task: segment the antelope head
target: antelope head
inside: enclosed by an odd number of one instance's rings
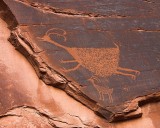
[[[51,36],[55,36],[59,38],[63,38],[63,41],[66,42],[66,31],[62,29],[56,28],[51,28],[53,29],[49,29],[44,35],[45,36],[40,37],[36,37],[40,40],[43,41],[51,41],[52,40]]]

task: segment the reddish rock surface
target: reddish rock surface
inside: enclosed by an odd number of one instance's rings
[[[2,51],[0,64],[1,70],[2,92],[0,97],[4,97],[1,102],[1,118],[0,122],[5,125],[8,120],[16,120],[20,123],[9,123],[7,127],[67,127],[106,127],[121,128],[125,127],[132,128],[134,123],[136,127],[146,127],[151,128],[158,127],[159,116],[155,109],[159,108],[159,103],[144,106],[142,109],[138,107],[147,102],[159,99],[159,41],[159,33],[160,23],[158,22],[160,15],[157,13],[159,9],[158,5],[159,3],[137,0],[137,2],[125,1],[122,3],[111,1],[107,6],[105,1],[96,2],[89,6],[89,1],[80,2],[78,5],[73,1],[68,2],[50,1],[15,1],[6,0],[0,2],[2,7],[1,16],[7,23],[12,32],[11,36],[9,31],[2,21],[2,41],[4,37],[5,43],[1,47]],[[104,117],[109,121],[128,119],[141,116],[144,112],[143,118],[139,119],[120,123],[110,124],[97,116],[87,108],[91,109],[96,113]],[[15,46],[15,48],[25,56],[32,66],[17,52],[13,48],[7,40],[10,37],[9,41]],[[84,106],[65,94],[64,92],[50,86],[58,87],[63,90],[68,94],[85,105]],[[33,67],[39,77],[38,79],[32,68]],[[22,120],[29,123],[21,124]],[[76,106],[75,110],[72,106]]]
[[[90,127],[94,126],[107,127],[110,125],[105,120],[98,117],[93,112],[83,105],[72,98],[62,91],[58,89],[45,85],[37,76],[33,68],[25,58],[17,51],[15,49],[10,43],[11,42],[7,41],[10,35],[10,31],[7,27],[7,25],[4,21],[0,19],[0,29],[1,27],[0,34],[0,98],[1,96],[0,103],[0,128],[35,128],[33,127],[40,128],[49,128],[53,126],[62,127]]]

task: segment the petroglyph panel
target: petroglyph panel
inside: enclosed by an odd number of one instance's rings
[[[71,95],[76,98],[78,92],[79,95],[86,95],[84,97],[92,100],[104,109],[97,108],[104,117],[108,118],[106,113],[103,109],[108,110],[114,113],[119,112],[123,113],[126,112],[126,103],[137,97],[142,97],[151,94],[156,93],[160,91],[160,83],[159,79],[160,75],[160,21],[159,6],[160,2],[150,2],[138,0],[134,1],[126,0],[118,1],[114,0],[102,1],[96,1],[91,3],[88,0],[76,2],[72,0],[70,2],[60,1],[43,1],[39,0],[35,2],[34,0],[22,1],[15,1],[9,2],[6,0],[4,1],[8,4],[20,25],[19,29],[22,37],[32,43],[27,45],[32,48],[39,48],[40,52],[36,51],[36,55],[42,59],[44,63],[48,65],[49,69],[55,70],[59,74],[65,77],[75,88]],[[78,99],[81,102],[88,105],[84,99]],[[42,71],[42,75],[47,72]]]

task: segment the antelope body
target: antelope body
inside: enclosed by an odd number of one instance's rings
[[[139,74],[139,71],[125,68],[119,67],[119,59],[120,51],[118,45],[115,44],[116,47],[114,48],[83,48],[69,47],[62,45],[51,39],[50,35],[55,35],[59,37],[63,38],[64,41],[66,41],[66,36],[65,38],[66,33],[64,30],[60,29],[53,28],[53,29],[48,30],[44,36],[42,38],[43,40],[51,43],[54,44],[54,45],[64,49],[75,59],[73,60],[62,61],[62,63],[71,63],[76,62],[78,63],[77,66],[71,69],[65,69],[62,71],[67,72],[68,72],[76,70],[81,66],[82,66],[90,71],[96,76],[104,77],[108,77],[114,74],[117,74],[132,77],[130,78],[134,79],[136,78],[136,74]],[[134,73],[135,73],[135,74],[131,74]]]
[[[113,91],[113,88],[110,88],[106,86],[101,86],[96,84],[94,80],[96,80],[96,78],[95,77],[91,77],[89,80],[93,85],[98,92],[99,94],[99,100],[105,101],[104,100],[104,95],[107,94],[109,99],[109,102],[112,103],[113,101],[112,95]]]

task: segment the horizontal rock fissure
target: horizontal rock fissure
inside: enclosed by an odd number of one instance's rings
[[[0,118],[2,118],[14,116],[19,117],[23,117],[23,115],[19,114],[18,115],[13,113],[15,111],[13,110],[19,109],[26,110],[24,109],[33,110],[34,112],[34,113],[39,115],[49,120],[51,120],[55,122],[58,122],[64,124],[68,124],[66,125],[71,126],[75,125],[66,121],[61,120],[59,117],[55,117],[48,114],[46,114],[45,110],[43,113],[43,110],[39,110],[38,108],[31,106],[21,105],[23,106],[16,106],[8,110],[8,112],[4,113],[6,114],[0,115]],[[79,116],[72,115],[68,113],[63,113],[68,115],[70,116],[78,119],[84,126],[88,126],[90,127],[93,125],[90,125],[84,122],[83,121]],[[55,126],[55,124],[51,124],[51,125]],[[62,114],[60,117],[63,116]]]
[[[23,116],[24,118],[23,113],[19,114],[20,115],[14,114],[14,110],[19,109],[20,110],[21,109],[27,111],[26,109],[34,111],[35,114],[37,114],[42,117],[46,118],[49,122],[50,125],[54,127],[58,128],[55,124],[51,123],[50,123],[49,119],[50,120],[57,122],[64,123],[68,125],[70,125],[68,123],[54,118],[57,118],[55,117],[51,117],[45,113],[43,112],[42,112],[35,107],[31,106],[21,105],[23,106],[16,106],[8,110],[8,112],[4,113],[6,114],[0,115],[0,118],[11,117],[11,116],[23,118]]]
[[[160,32],[160,30],[153,30],[141,29],[133,29],[129,31],[143,32]]]
[[[79,17],[92,18],[129,18],[130,16],[120,15],[116,14],[106,16],[108,15],[105,15],[97,14],[93,13],[79,12],[75,10],[67,9],[69,10],[65,9],[61,9],[46,5],[41,4],[36,2],[35,4],[35,2],[31,2],[22,0],[16,0],[14,1],[20,2],[26,5],[30,6],[39,10],[43,12],[45,12],[57,14],[64,16],[75,16]]]

